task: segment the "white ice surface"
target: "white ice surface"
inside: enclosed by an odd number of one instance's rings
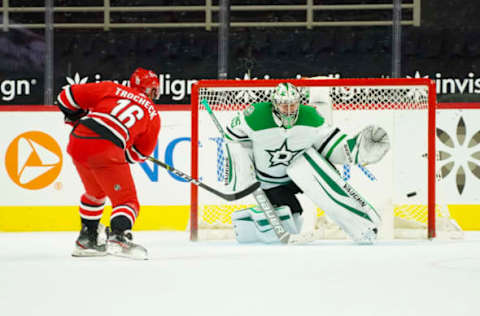
[[[467,233],[464,241],[381,241],[373,246],[358,246],[348,241],[320,241],[304,246],[237,245],[232,241],[189,242],[186,232],[137,232],[134,239],[149,249],[151,261],[139,261],[113,257],[91,258],[74,258],[70,255],[77,233],[0,233],[0,316],[29,315],[69,316],[74,315],[90,316],[184,315],[293,315],[407,316],[411,315],[460,316],[480,315],[480,233]]]

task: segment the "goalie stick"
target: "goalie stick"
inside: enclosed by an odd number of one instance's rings
[[[264,212],[267,219],[276,235],[282,244],[302,244],[311,242],[315,240],[313,232],[310,232],[298,234],[291,234],[281,225],[281,221],[274,208],[263,190],[259,186],[252,192],[254,197],[257,202],[260,209]],[[224,131],[222,126],[214,114],[206,99],[202,99],[201,103],[207,110],[213,122],[221,135],[225,138],[226,134]]]
[[[237,200],[246,196],[250,194],[256,190],[260,187],[260,183],[258,182],[253,183],[253,184],[241,191],[232,193],[225,193],[217,190],[208,185],[205,184],[199,180],[195,179],[188,175],[178,170],[167,164],[152,157],[148,157],[147,159],[152,162],[162,167],[180,177],[214,194],[228,201],[232,201]]]

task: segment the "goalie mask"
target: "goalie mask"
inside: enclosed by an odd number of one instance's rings
[[[298,90],[295,86],[290,83],[280,83],[275,89],[272,95],[273,112],[276,116],[281,122],[283,127],[287,129],[293,127],[298,117],[298,113],[299,109],[301,96]]]
[[[130,87],[139,90],[144,93],[153,100],[159,99],[160,93],[160,85],[158,77],[153,71],[141,68],[137,68],[131,76],[130,81]]]

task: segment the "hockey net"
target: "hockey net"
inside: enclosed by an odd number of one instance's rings
[[[441,237],[459,238],[463,235],[455,221],[449,216],[448,207],[436,203],[435,188],[436,177],[435,166],[435,113],[436,97],[434,84],[427,79],[309,79],[305,80],[287,80],[299,88],[302,94],[302,103],[316,107],[329,123],[338,127],[349,135],[353,135],[369,124],[380,125],[388,131],[392,145],[391,151],[377,164],[366,167],[351,165],[337,166],[344,179],[348,180],[376,209],[381,211],[383,220],[381,238],[426,238]],[[202,103],[207,101],[218,119],[224,127],[237,112],[253,103],[269,101],[274,87],[285,80],[223,80],[203,80],[194,85],[192,91],[192,176],[225,191],[223,186],[227,165],[225,142]],[[236,210],[252,206],[256,203],[251,196],[233,202],[229,202],[191,185],[191,239],[217,239],[234,238],[230,215]],[[315,230],[319,238],[345,238],[345,234],[307,199],[301,198],[305,220],[304,230]]]

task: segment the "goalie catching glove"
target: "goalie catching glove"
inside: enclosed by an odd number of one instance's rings
[[[388,134],[381,126],[369,125],[353,138],[347,141],[346,147],[347,155],[350,163],[365,165],[376,163],[382,159],[390,149],[390,143]]]

